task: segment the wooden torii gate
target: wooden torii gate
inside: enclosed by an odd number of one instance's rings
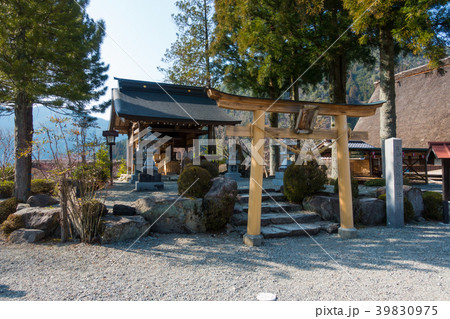
[[[224,93],[208,87],[207,92],[208,96],[216,101],[218,106],[228,109],[253,112],[253,124],[246,126],[227,127],[226,136],[251,137],[252,152],[249,191],[249,202],[247,232],[244,236],[244,243],[249,246],[256,246],[262,244],[261,225],[261,207],[263,176],[263,167],[256,159],[256,151],[260,158],[264,158],[264,147],[257,149],[259,141],[268,137],[296,139],[336,139],[337,147],[339,187],[340,222],[339,234],[341,238],[353,238],[357,236],[357,232],[354,226],[353,217],[350,168],[348,142],[349,136],[347,122],[347,116],[356,117],[365,117],[375,115],[376,109],[382,105],[384,101],[368,104],[338,104],[319,102],[263,99],[240,96]],[[265,112],[299,114],[296,129],[274,128],[265,126]],[[315,119],[317,115],[335,116],[336,129],[320,130],[314,130]],[[351,132],[351,138],[361,140],[368,139],[368,132]]]

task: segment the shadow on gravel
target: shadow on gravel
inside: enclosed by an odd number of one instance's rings
[[[171,266],[180,267],[187,265],[208,265],[212,267],[220,267],[224,265],[236,267],[240,271],[253,271],[260,267],[272,272],[274,276],[281,278],[290,278],[288,273],[280,272],[279,265],[284,265],[304,270],[327,269],[340,269],[339,265],[357,269],[387,271],[393,268],[426,272],[433,272],[419,265],[424,264],[446,268],[450,268],[450,227],[434,223],[429,223],[424,225],[410,225],[400,229],[393,229],[385,227],[373,227],[360,229],[360,238],[351,240],[342,240],[336,235],[323,234],[313,237],[317,243],[308,237],[287,238],[266,240],[262,247],[249,248],[243,245],[241,237],[237,235],[193,235],[179,234],[161,235],[157,238],[153,237],[146,237],[132,247],[123,257],[127,259],[126,254],[136,254],[149,256],[153,258],[165,258]],[[110,249],[126,250],[129,246],[123,245],[110,245]]]
[[[0,285],[0,298],[20,298],[25,296],[27,292],[23,291],[18,291],[10,290],[8,285]]]

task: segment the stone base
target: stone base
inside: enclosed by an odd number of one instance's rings
[[[134,184],[138,179],[138,174],[133,174],[131,175],[130,184]]]
[[[354,228],[344,228],[340,227],[338,230],[338,233],[341,239],[350,239],[357,238],[358,236],[358,231]]]
[[[164,183],[162,182],[135,182],[135,191],[160,191],[164,189]]]
[[[246,233],[243,237],[243,240],[244,244],[250,247],[259,246],[261,246],[263,242],[263,236],[261,235],[250,235]]]

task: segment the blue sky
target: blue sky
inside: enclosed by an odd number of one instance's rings
[[[113,77],[118,77],[152,81],[163,81],[163,76],[156,68],[163,65],[161,61],[165,51],[176,38],[177,29],[171,15],[177,12],[174,0],[91,0],[87,13],[96,20],[103,19],[106,24],[106,34],[102,48],[102,56],[104,61],[110,65],[108,85],[110,89],[118,86]],[[105,113],[97,116],[109,120],[109,108]],[[108,96],[103,99],[110,98],[110,91]]]

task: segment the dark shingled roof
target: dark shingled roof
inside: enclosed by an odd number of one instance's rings
[[[353,149],[358,150],[358,149],[367,150],[374,150],[378,149],[369,144],[362,141],[349,141],[348,143],[349,149]]]
[[[436,70],[430,70],[426,65],[412,69],[396,74],[396,95],[397,137],[402,139],[403,148],[418,149],[428,149],[428,142],[433,141],[450,141],[450,56],[442,60],[443,65],[442,69],[445,73],[442,75]],[[369,131],[369,138],[366,142],[377,147],[380,147],[380,109],[377,109],[376,115],[370,117],[360,118],[353,130]],[[379,100],[380,90],[379,83],[376,83],[374,92],[369,102],[371,102]]]
[[[208,97],[203,87],[197,87],[151,82],[146,82],[116,78],[119,83],[119,89],[113,89],[112,93],[114,108],[118,116],[126,119],[135,120],[169,121],[180,122],[194,122],[193,119],[200,124],[214,124],[233,125],[242,122],[235,119],[217,106],[216,102]]]

